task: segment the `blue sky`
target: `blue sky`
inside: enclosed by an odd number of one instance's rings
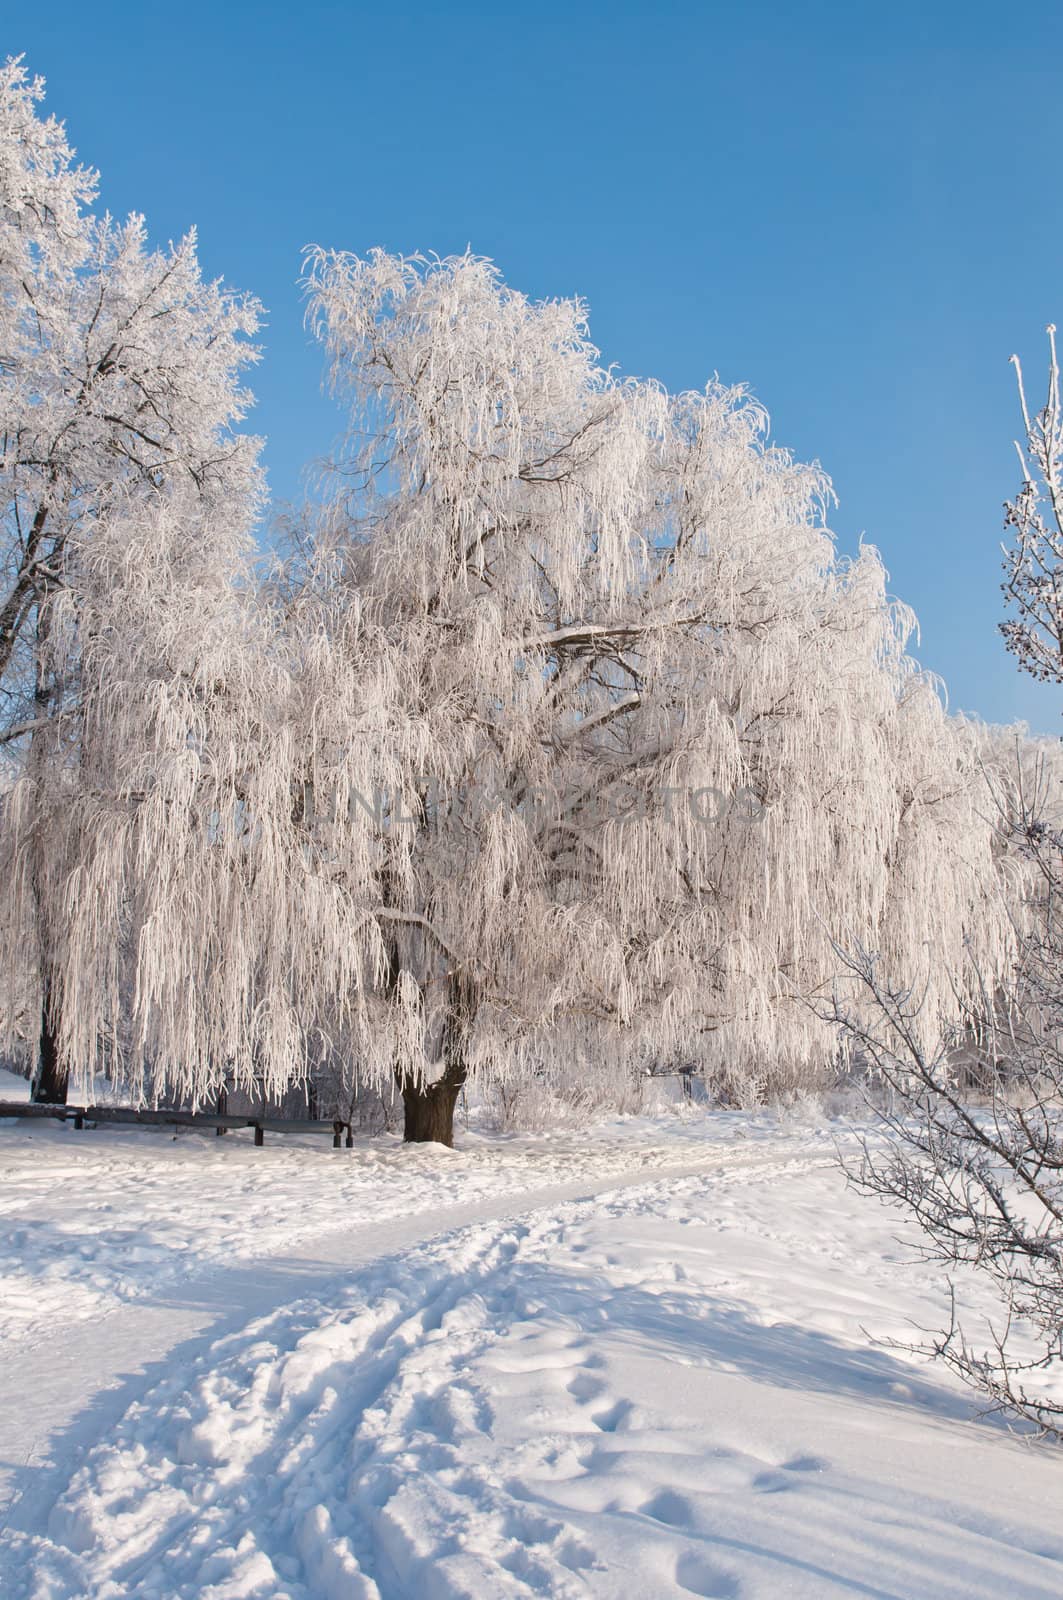
[[[894,589],[921,617],[920,659],[946,679],[953,707],[1057,733],[1061,695],[1022,678],[997,636],[1001,501],[1016,488],[1016,406],[1008,355],[1019,350],[1035,394],[1043,385],[1045,323],[1063,319],[1063,213],[1057,194],[1063,79],[1063,7],[1032,14],[978,0],[702,4],[432,5],[410,0],[398,14],[359,4],[160,4],[23,2],[7,12],[1,45],[48,79],[48,107],[63,118],[83,160],[101,169],[103,202],[115,213],[141,209],[159,240],[198,224],[205,268],[267,303],[266,355],[253,380],[274,494],[296,497],[303,465],[326,448],[338,419],[320,393],[321,362],[303,332],[297,278],[302,245],[451,252],[467,246],[496,259],[511,284],[534,296],[578,293],[590,302],[592,334],[606,361],[677,388],[699,387],[712,375],[747,383],[771,410],[775,439],[830,471],[841,503],[831,522],[845,551],[864,537],[881,547]]]

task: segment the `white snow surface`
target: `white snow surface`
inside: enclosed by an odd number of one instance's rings
[[[512,1596],[737,1597],[741,1600],[1046,1600],[1063,1595],[1063,1452],[1012,1434],[942,1372],[880,1342],[941,1321],[947,1300],[938,1269],[914,1257],[899,1217],[847,1188],[834,1156],[839,1125],[720,1114],[612,1122],[581,1136],[499,1139],[464,1134],[455,1152],[378,1142],[335,1153],[314,1139],[276,1139],[256,1151],[239,1139],[0,1123],[0,1178],[5,1242],[0,1458],[7,1471],[7,1528],[0,1549],[3,1600],[172,1600],[494,1600]]]

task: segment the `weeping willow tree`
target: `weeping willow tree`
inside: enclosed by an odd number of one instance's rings
[[[11,60],[0,71],[0,740],[9,784],[0,819],[7,891],[18,899],[0,920],[16,943],[8,967],[19,971],[31,950],[40,1021],[35,1092],[43,1099],[64,1098],[71,1039],[83,1021],[63,1015],[64,995],[82,984],[65,970],[72,875],[83,867],[70,828],[71,798],[100,759],[86,749],[84,657],[99,572],[93,545],[116,521],[139,529],[141,543],[127,542],[126,557],[150,573],[169,557],[154,539],[163,505],[180,501],[187,538],[223,572],[230,566],[229,536],[246,539],[261,493],[257,442],[237,429],[249,402],[240,373],[256,353],[247,338],[257,327],[257,303],[201,280],[193,234],[165,251],[150,250],[141,217],[122,223],[92,214],[96,175],[76,166],[62,126],[36,113],[44,86]],[[122,626],[113,608],[103,627]]]
[[[454,1102],[471,1071],[505,1075],[551,1052],[616,1065],[693,1049],[705,1063],[752,1074],[764,1060],[823,1061],[835,1050],[835,1035],[801,999],[828,983],[834,958],[821,926],[870,928],[903,947],[933,945],[936,983],[973,925],[991,965],[1009,943],[991,827],[972,801],[978,754],[904,654],[911,617],[889,601],[876,552],[842,563],[824,523],[828,481],[768,442],[766,414],[740,388],[679,395],[602,370],[578,301],[533,303],[504,286],[491,264],[470,255],[441,261],[314,252],[308,261],[309,317],[327,352],[332,388],[347,408],[348,427],[326,500],[289,578],[292,637],[308,632],[307,668],[345,682],[371,662],[397,768],[391,789],[370,796],[335,781],[334,753],[356,743],[360,700],[336,695],[306,748],[304,836],[318,872],[349,894],[348,920],[365,949],[365,969],[349,997],[316,989],[369,1082],[399,1084],[409,1138],[451,1139]]]

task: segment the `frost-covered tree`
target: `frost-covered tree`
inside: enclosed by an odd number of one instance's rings
[[[866,1190],[906,1209],[921,1226],[929,1255],[949,1268],[973,1269],[992,1285],[999,1312],[990,1327],[973,1328],[965,1314],[962,1288],[954,1295],[952,1320],[926,1347],[986,1395],[992,1407],[1015,1413],[1063,1438],[1063,1412],[1057,1389],[1063,1330],[1063,1021],[1063,767],[1058,744],[1011,731],[982,734],[984,779],[980,806],[993,821],[998,855],[1005,865],[1000,894],[1011,912],[1012,958],[1004,969],[988,962],[972,925],[966,948],[951,963],[954,991],[951,1010],[927,994],[920,964],[882,953],[869,943],[838,949],[849,984],[839,987],[832,1009],[845,1037],[870,1066],[879,1095],[878,1110],[890,1137],[884,1146],[869,1147],[854,1177]],[[1018,371],[1020,403],[1027,436],[1023,487],[1006,512],[1017,542],[1006,554],[1006,600],[1017,612],[1001,630],[1023,669],[1041,681],[1063,682],[1059,380],[1052,329],[1048,404],[1032,420]],[[931,891],[948,892],[952,872]]]
[[[305,617],[315,670],[358,679],[370,661],[400,773],[396,787],[375,799],[336,786],[329,763],[355,739],[340,702],[308,750],[306,831],[321,872],[350,885],[349,923],[366,943],[365,981],[342,1019],[358,1069],[371,1081],[399,1080],[409,1137],[450,1139],[454,1101],[471,1070],[505,1075],[551,1051],[628,1071],[645,1057],[694,1052],[705,1064],[752,1075],[763,1060],[825,1061],[834,1035],[800,1000],[830,979],[830,953],[819,927],[875,924],[903,947],[947,923],[949,955],[960,947],[972,903],[986,910],[994,867],[984,834],[972,851],[949,839],[961,876],[939,908],[916,880],[928,838],[968,826],[973,811],[944,782],[964,765],[936,698],[903,657],[909,617],[887,600],[881,563],[869,548],[851,565],[838,560],[823,520],[826,478],[767,443],[765,413],[739,389],[677,395],[602,370],[578,301],[530,303],[472,255],[432,263],[375,253],[366,259],[317,251],[309,259],[310,314],[350,421],[326,506],[301,555],[292,618]],[[994,961],[1007,939],[991,914],[981,936]],[[376,807],[376,842],[366,848],[366,804]],[[354,816],[356,872],[344,864]]]
[[[9,784],[1,821],[8,890],[18,896],[22,916],[1,919],[16,941],[9,966],[31,951],[41,1016],[36,1092],[47,1099],[64,1096],[71,1019],[61,1016],[61,992],[78,985],[76,975],[59,971],[59,946],[68,942],[71,884],[80,866],[73,853],[72,798],[99,757],[87,748],[86,696],[102,690],[85,682],[89,611],[105,632],[121,619],[83,608],[104,567],[94,563],[94,542],[119,521],[126,530],[124,580],[153,581],[180,607],[169,562],[176,558],[231,569],[234,542],[246,541],[260,494],[257,441],[235,430],[249,403],[239,375],[255,352],[247,339],[259,322],[256,302],[201,279],[194,233],[164,251],[150,249],[141,217],[122,223],[92,213],[96,176],[76,165],[62,125],[37,113],[44,86],[11,59],[0,70],[0,740]],[[169,519],[178,521],[190,546],[184,553],[159,542],[158,529]]]

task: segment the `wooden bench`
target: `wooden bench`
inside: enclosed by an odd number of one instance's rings
[[[354,1143],[351,1123],[344,1119],[283,1119],[249,1114],[235,1115],[177,1110],[136,1109],[131,1107],[52,1105],[29,1102],[0,1102],[0,1117],[45,1118],[73,1121],[75,1129],[82,1130],[87,1122],[120,1124],[134,1126],[181,1126],[214,1128],[218,1136],[229,1130],[250,1128],[254,1130],[255,1147],[263,1146],[265,1132],[282,1133],[332,1131],[334,1148],[352,1148]]]
[[[85,1114],[85,1108],[69,1105],[55,1105],[21,1101],[19,1102],[0,1102],[0,1117],[39,1118],[53,1118],[61,1120],[73,1118],[77,1127],[82,1127]]]

